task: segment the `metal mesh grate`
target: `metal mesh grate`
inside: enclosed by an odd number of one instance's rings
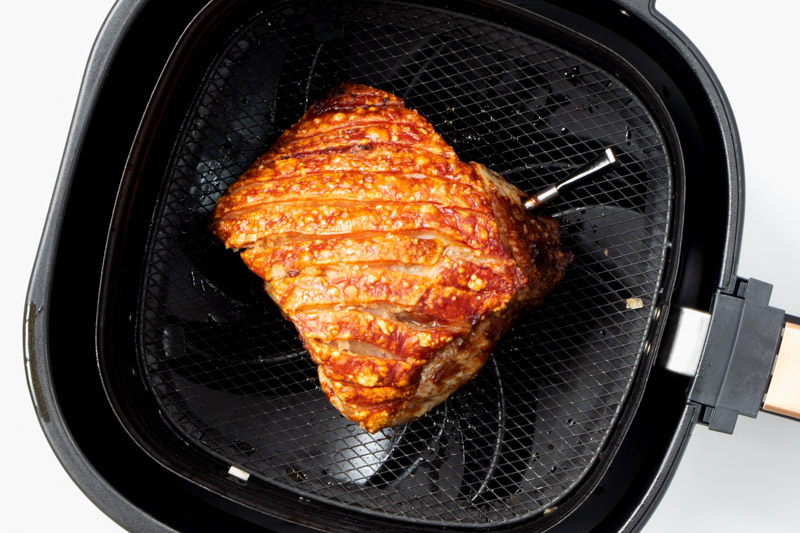
[[[636,96],[609,72],[535,37],[455,13],[406,5],[348,1],[332,3],[301,2],[260,14],[236,32],[210,69],[189,113],[167,174],[149,240],[137,326],[142,374],[168,420],[183,436],[225,462],[306,498],[317,498],[371,513],[444,525],[493,525],[538,513],[556,504],[588,472],[613,427],[641,357],[663,275],[671,208],[671,175],[664,142],[654,119]],[[621,165],[605,179],[572,192],[552,207],[577,260],[547,303],[524,316],[503,339],[480,374],[435,411],[412,424],[369,435],[348,422],[323,398],[314,368],[291,325],[262,291],[260,280],[210,234],[207,225],[215,201],[230,183],[317,99],[338,82],[350,80],[396,92],[428,119],[464,159],[485,163],[525,190],[535,191],[555,182],[606,146],[616,147]]]

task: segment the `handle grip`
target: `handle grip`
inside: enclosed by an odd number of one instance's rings
[[[671,313],[665,331],[667,337],[659,356],[661,366],[671,372],[694,378],[688,393],[688,400],[702,407],[700,420],[713,430],[732,433],[738,416],[743,415],[755,418],[760,410],[800,420],[800,317],[788,315],[782,310],[768,305],[773,286],[755,279],[738,279],[729,292],[716,293],[711,313],[681,307]]]
[[[739,414],[754,418],[764,409],[764,402],[767,390],[772,387],[774,395],[776,391],[791,388],[796,381],[790,378],[788,384],[781,386],[782,380],[777,377],[771,387],[770,381],[787,319],[785,311],[768,305],[773,287],[769,284],[755,279],[737,279],[726,291],[717,293],[714,299],[696,374],[689,391],[689,400],[702,407],[701,422],[706,423],[710,429],[732,434]],[[787,342],[783,344],[785,354],[796,332],[794,328],[790,327]],[[780,403],[786,413],[792,412],[792,404],[782,396]]]
[[[762,410],[792,418],[800,419],[800,318],[787,315],[771,378],[766,392]]]

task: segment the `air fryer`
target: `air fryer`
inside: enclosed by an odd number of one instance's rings
[[[723,93],[711,71],[648,2],[465,2],[443,7],[428,2],[185,2],[179,6],[132,0],[116,4],[100,37],[80,99],[30,287],[26,320],[28,373],[34,406],[56,454],[87,495],[122,526],[135,530],[377,530],[630,531],[641,527],[665,488],[695,423],[730,432],[739,414],[753,416],[761,408],[786,320],[783,311],[769,307],[769,284],[735,276],[742,212],[742,166],[738,136]],[[544,209],[560,221],[566,243],[577,259],[548,301],[516,322],[477,377],[429,414],[407,425],[370,435],[347,421],[326,401],[296,333],[261,289],[261,284],[208,230],[209,215],[219,195],[311,104],[343,80],[366,83],[395,93],[428,119],[464,161],[481,161],[527,192],[557,183],[606,147],[614,147],[619,164],[607,174],[561,196]]]

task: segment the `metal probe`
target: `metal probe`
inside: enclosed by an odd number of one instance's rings
[[[524,203],[524,207],[528,210],[535,209],[559,196],[563,192],[574,187],[578,183],[585,178],[593,176],[598,176],[604,173],[612,167],[617,161],[615,154],[611,148],[607,148],[596,158],[580,168],[569,177],[557,184],[534,195]]]

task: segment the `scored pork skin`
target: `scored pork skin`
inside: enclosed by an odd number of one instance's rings
[[[239,249],[246,265],[263,279],[266,291],[296,328],[318,371],[321,387],[330,402],[350,420],[371,432],[412,421],[446,399],[480,370],[494,346],[521,311],[540,302],[563,276],[572,255],[561,244],[558,222],[546,216],[528,214],[523,207],[524,193],[481,164],[463,162],[425,119],[392,94],[365,85],[343,84],[313,106],[220,197],[212,216],[212,229],[228,248]]]

